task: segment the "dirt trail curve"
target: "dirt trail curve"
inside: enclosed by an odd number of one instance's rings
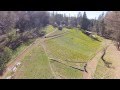
[[[83,79],[93,79],[94,77],[94,73],[96,69],[98,62],[100,59],[103,53],[103,50],[102,50],[98,52],[97,53],[92,59],[93,60],[91,60],[87,63],[87,67],[86,68],[88,73],[84,72],[83,73]],[[106,46],[110,44],[111,42],[112,41],[105,40],[105,42],[103,42],[103,46]]]
[[[54,71],[50,63],[50,61],[48,57],[48,62],[52,73],[55,79],[60,78],[58,77],[57,76]],[[48,56],[47,53],[44,43],[44,37],[40,42],[41,45],[44,50],[46,55]]]
[[[115,79],[120,79],[120,50],[119,52],[114,44],[112,44],[108,47],[107,52],[110,52],[108,53],[107,53],[107,57],[108,55],[111,60],[112,64],[114,68],[113,73],[112,71],[113,75],[112,78]]]
[[[50,63],[49,56],[48,58],[48,62],[52,73],[55,79],[60,79],[62,78],[58,75],[56,73],[53,69],[52,65]],[[45,42],[44,44],[45,37],[43,37],[40,41],[40,43],[44,50],[46,55],[48,56],[47,51],[45,47]],[[46,36],[47,36],[55,32],[57,30],[54,30],[54,31],[45,35]]]
[[[97,53],[97,54],[91,61],[87,63],[87,67],[86,68],[88,73],[84,72],[83,73],[83,79],[93,79],[94,73],[96,69],[97,65],[98,62],[100,57],[102,56],[103,52],[101,51]]]

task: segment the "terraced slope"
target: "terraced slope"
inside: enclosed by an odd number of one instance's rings
[[[56,78],[70,79],[75,78],[75,79],[79,78],[81,79],[83,78],[83,74],[85,71],[85,66],[87,62],[91,60],[92,57],[96,55],[96,52],[100,50],[101,48],[103,39],[99,37],[97,38],[101,41],[97,41],[92,39],[86,35],[84,34],[79,30],[74,28],[75,29],[67,29],[65,28],[61,31],[56,29],[56,31],[53,27],[49,26],[46,29],[48,33],[46,36],[46,38],[39,38],[34,44],[27,54],[23,57],[20,60],[22,64],[21,65],[14,74],[14,78],[34,78],[38,79],[39,78],[43,79]],[[50,29],[51,27],[51,31]],[[53,29],[55,30],[52,30]]]

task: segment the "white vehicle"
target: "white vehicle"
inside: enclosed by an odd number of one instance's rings
[[[21,62],[17,62],[19,63],[16,63],[16,67],[17,66],[21,65]]]
[[[13,67],[12,71],[15,72],[16,72],[17,68],[18,67]]]

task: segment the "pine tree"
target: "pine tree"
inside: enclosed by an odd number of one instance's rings
[[[85,30],[87,30],[89,25],[89,19],[87,17],[86,12],[84,12],[82,20],[81,28]]]

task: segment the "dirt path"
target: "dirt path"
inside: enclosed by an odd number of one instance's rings
[[[112,67],[115,67],[110,69],[112,70],[109,70],[109,73],[112,73],[112,76],[109,78],[114,79],[120,79],[120,50],[119,52],[113,42],[108,41],[105,43],[107,47],[108,44],[110,46],[107,48],[105,57],[106,61],[108,61],[112,62]],[[93,75],[94,77],[94,72],[95,72],[98,61],[103,53],[102,51],[98,53],[97,53],[95,57],[89,62],[87,64],[87,69],[88,73],[84,72],[83,74],[83,78],[86,79],[93,79],[94,78]],[[107,71],[106,73],[108,73]],[[104,79],[104,76],[103,77]]]
[[[87,67],[86,68],[88,73],[84,72],[83,73],[83,79],[93,79],[94,73],[96,69],[96,67],[100,57],[102,56],[103,52],[101,51],[98,53],[97,54],[91,61],[87,63]]]
[[[93,79],[94,77],[94,73],[96,69],[98,62],[100,59],[103,53],[103,48],[101,51],[97,52],[97,54],[91,59],[93,60],[91,60],[87,63],[87,67],[86,68],[88,73],[84,72],[83,73],[83,79]],[[111,43],[111,41],[107,40],[105,40],[104,44],[103,42],[103,47],[105,47]]]
[[[50,63],[49,56],[48,58],[48,62],[52,73],[55,79],[61,79],[61,76],[57,75],[55,71],[53,69],[52,65]],[[44,41],[46,39],[43,37],[40,42],[40,43],[44,50],[46,55],[48,56],[47,52]],[[44,36],[47,36],[55,32],[57,30],[54,30],[54,31]]]
[[[48,57],[48,62],[52,73],[55,79],[60,78],[58,77],[57,76],[54,71],[50,63],[50,61]],[[44,37],[40,42],[41,45],[44,50],[46,55],[48,56],[47,53],[44,42]]]
[[[109,57],[109,58],[112,63],[113,68],[114,66],[114,70],[112,71],[113,75],[111,78],[116,79],[120,79],[120,50],[119,52],[114,44],[111,44],[108,48],[106,54],[107,52],[106,56]]]

